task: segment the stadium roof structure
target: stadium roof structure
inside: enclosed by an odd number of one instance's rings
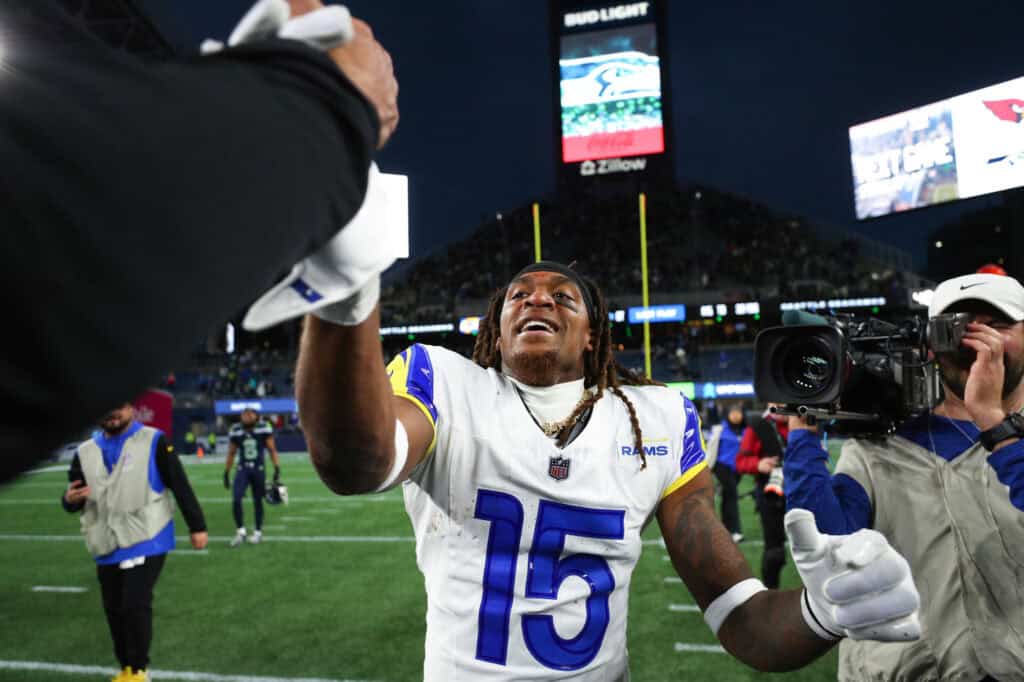
[[[148,58],[164,58],[173,55],[174,51],[170,44],[160,33],[144,13],[130,0],[59,0],[59,5],[66,9],[70,16],[89,31],[114,48]]]

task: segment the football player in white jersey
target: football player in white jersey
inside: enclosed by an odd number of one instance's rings
[[[366,311],[366,300],[336,303],[307,318],[297,373],[297,393],[312,459],[324,483],[339,494],[373,493],[402,483],[428,596],[424,680],[629,680],[626,623],[630,577],[640,554],[642,529],[656,517],[672,562],[725,648],[739,659],[761,670],[786,670],[802,666],[828,650],[841,635],[899,640],[916,637],[918,599],[905,562],[877,535],[819,536],[810,517],[792,520],[794,555],[807,589],[788,591],[765,590],[716,516],[697,415],[687,398],[620,367],[613,357],[606,302],[596,284],[561,264],[544,261],[527,267],[493,297],[471,360],[439,347],[414,345],[383,367],[378,310]]]

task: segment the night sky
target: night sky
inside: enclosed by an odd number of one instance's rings
[[[775,208],[852,229],[912,252],[918,267],[924,268],[927,232],[960,214],[998,200],[981,198],[860,223],[854,219],[847,126],[1024,75],[1024,4],[1009,0],[965,3],[879,0],[852,2],[696,2],[669,0],[668,47],[677,177],[745,195]],[[379,161],[384,170],[409,174],[414,258],[473,230],[485,215],[553,196],[556,178],[552,84],[555,74],[548,31],[548,3],[542,0],[437,0],[433,2],[350,0],[351,13],[368,21],[394,60],[400,85],[401,124]],[[176,48],[188,50],[206,37],[224,38],[251,3],[245,0],[137,0]]]

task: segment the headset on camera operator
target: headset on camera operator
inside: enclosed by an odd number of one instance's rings
[[[1024,680],[1024,592],[1019,581],[1024,567],[1024,419],[1024,287],[1015,279],[999,275],[977,274],[950,279],[937,286],[928,314],[968,313],[970,317],[958,349],[934,354],[942,381],[943,403],[897,425],[892,435],[847,440],[832,477],[826,467],[828,457],[814,428],[800,417],[790,417],[790,437],[784,459],[786,506],[811,510],[822,533],[849,533],[865,527],[880,531],[908,561],[921,592],[923,637],[910,643],[841,642],[839,680],[880,680],[961,679],[967,682]]]

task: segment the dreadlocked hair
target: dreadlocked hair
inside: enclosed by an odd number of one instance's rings
[[[576,421],[602,397],[606,389],[616,395],[627,407],[634,436],[634,447],[641,459],[641,471],[647,467],[643,446],[642,433],[635,407],[621,390],[620,386],[658,385],[662,384],[623,366],[616,360],[613,353],[607,303],[601,291],[594,281],[586,277],[581,277],[590,294],[596,309],[596,319],[590,319],[590,328],[593,350],[584,352],[584,384],[586,388],[597,387],[575,409],[563,428],[556,436],[555,441],[559,449],[564,447]],[[500,338],[500,318],[508,286],[496,290],[490,299],[487,312],[480,324],[480,330],[474,345],[472,360],[482,367],[501,370],[501,355],[496,344]]]

